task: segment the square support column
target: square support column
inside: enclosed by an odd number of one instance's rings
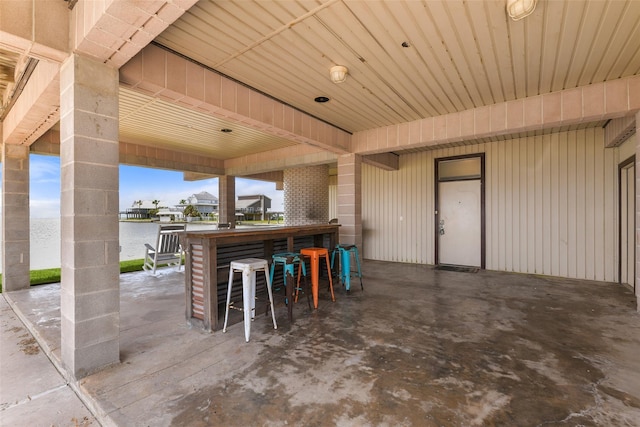
[[[219,223],[228,223],[231,228],[235,228],[236,224],[235,209],[236,211],[235,202],[235,176],[229,176],[225,175],[219,177]]]
[[[61,152],[61,255],[62,275],[61,298],[61,354],[64,367],[76,378],[81,378],[105,367],[119,362],[119,318],[120,311],[119,264],[119,215],[118,83],[118,70],[82,56],[73,55],[61,66]]]
[[[635,181],[635,210],[636,214],[635,251],[636,266],[635,271],[635,279],[634,290],[636,298],[637,309],[640,313],[640,135],[639,131],[640,119],[640,111],[635,114],[636,136],[635,134],[636,141],[635,160],[636,158],[635,171],[636,176]]]
[[[360,250],[360,255],[364,251],[362,247],[362,213],[361,172],[362,159],[361,156],[354,154],[342,155],[338,157],[338,175],[337,198],[337,212],[338,220],[341,225],[340,232],[340,244],[355,244]]]
[[[3,248],[2,252],[3,260],[2,288],[4,292],[26,289],[30,287],[30,247],[29,192],[29,146],[2,144],[2,240]]]

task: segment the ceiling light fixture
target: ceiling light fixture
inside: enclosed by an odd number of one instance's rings
[[[328,102],[330,99],[328,97],[324,96],[319,96],[314,99],[315,102],[322,103]]]
[[[226,133],[231,133],[232,131],[232,129],[227,128],[224,128],[220,129],[221,132]]]
[[[340,83],[345,82],[348,71],[347,67],[339,65],[338,65],[331,67],[330,72],[331,81],[334,83]]]
[[[515,21],[522,19],[530,15],[535,10],[537,0],[507,0],[506,8],[508,13],[511,18]]]

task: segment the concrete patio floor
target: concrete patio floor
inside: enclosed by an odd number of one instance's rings
[[[616,284],[493,272],[463,273],[436,270],[431,266],[364,261],[364,294],[356,285],[350,296],[337,284],[335,304],[331,302],[325,287],[321,287],[319,310],[310,311],[304,299],[294,307],[295,323],[290,325],[281,299],[276,308],[278,329],[274,331],[269,318],[261,314],[253,324],[250,343],[245,343],[242,323],[232,325],[227,332],[206,333],[185,325],[184,273],[164,269],[155,277],[143,272],[121,275],[121,363],[72,384],[100,423],[106,426],[270,426],[293,425],[316,426],[478,426],[482,425],[555,426],[640,426],[640,319],[631,290]],[[55,363],[59,365],[60,347],[59,285],[47,285],[4,295]],[[14,372],[14,376],[31,381],[28,371]],[[56,424],[44,418],[42,425]]]
[[[0,426],[28,426],[32,427],[45,426],[79,426],[86,427],[99,425],[91,413],[84,405],[69,383],[65,379],[42,351],[36,340],[0,294]]]

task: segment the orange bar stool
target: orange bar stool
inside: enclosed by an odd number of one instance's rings
[[[326,262],[326,266],[328,273],[331,294],[331,298],[335,303],[335,299],[332,281],[332,275],[330,266],[329,253],[328,248],[312,247],[310,248],[305,248],[300,250],[300,253],[304,256],[310,257],[311,267],[311,276],[312,290],[314,309],[318,307],[319,278],[320,260],[323,256]]]

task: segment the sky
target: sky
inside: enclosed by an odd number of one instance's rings
[[[152,201],[157,199],[161,202],[159,206],[167,206],[171,207],[194,194],[205,191],[218,197],[218,178],[195,181],[184,181],[182,172],[164,170],[121,165],[119,170],[120,188],[120,196],[119,209],[123,211],[133,206],[134,202],[138,200]],[[59,157],[38,155],[31,154],[30,159],[30,218],[54,218],[60,216],[60,164]],[[263,194],[272,199],[271,210],[276,211],[283,211],[283,190],[275,190],[275,183],[240,178],[236,178],[236,197],[242,195]]]

